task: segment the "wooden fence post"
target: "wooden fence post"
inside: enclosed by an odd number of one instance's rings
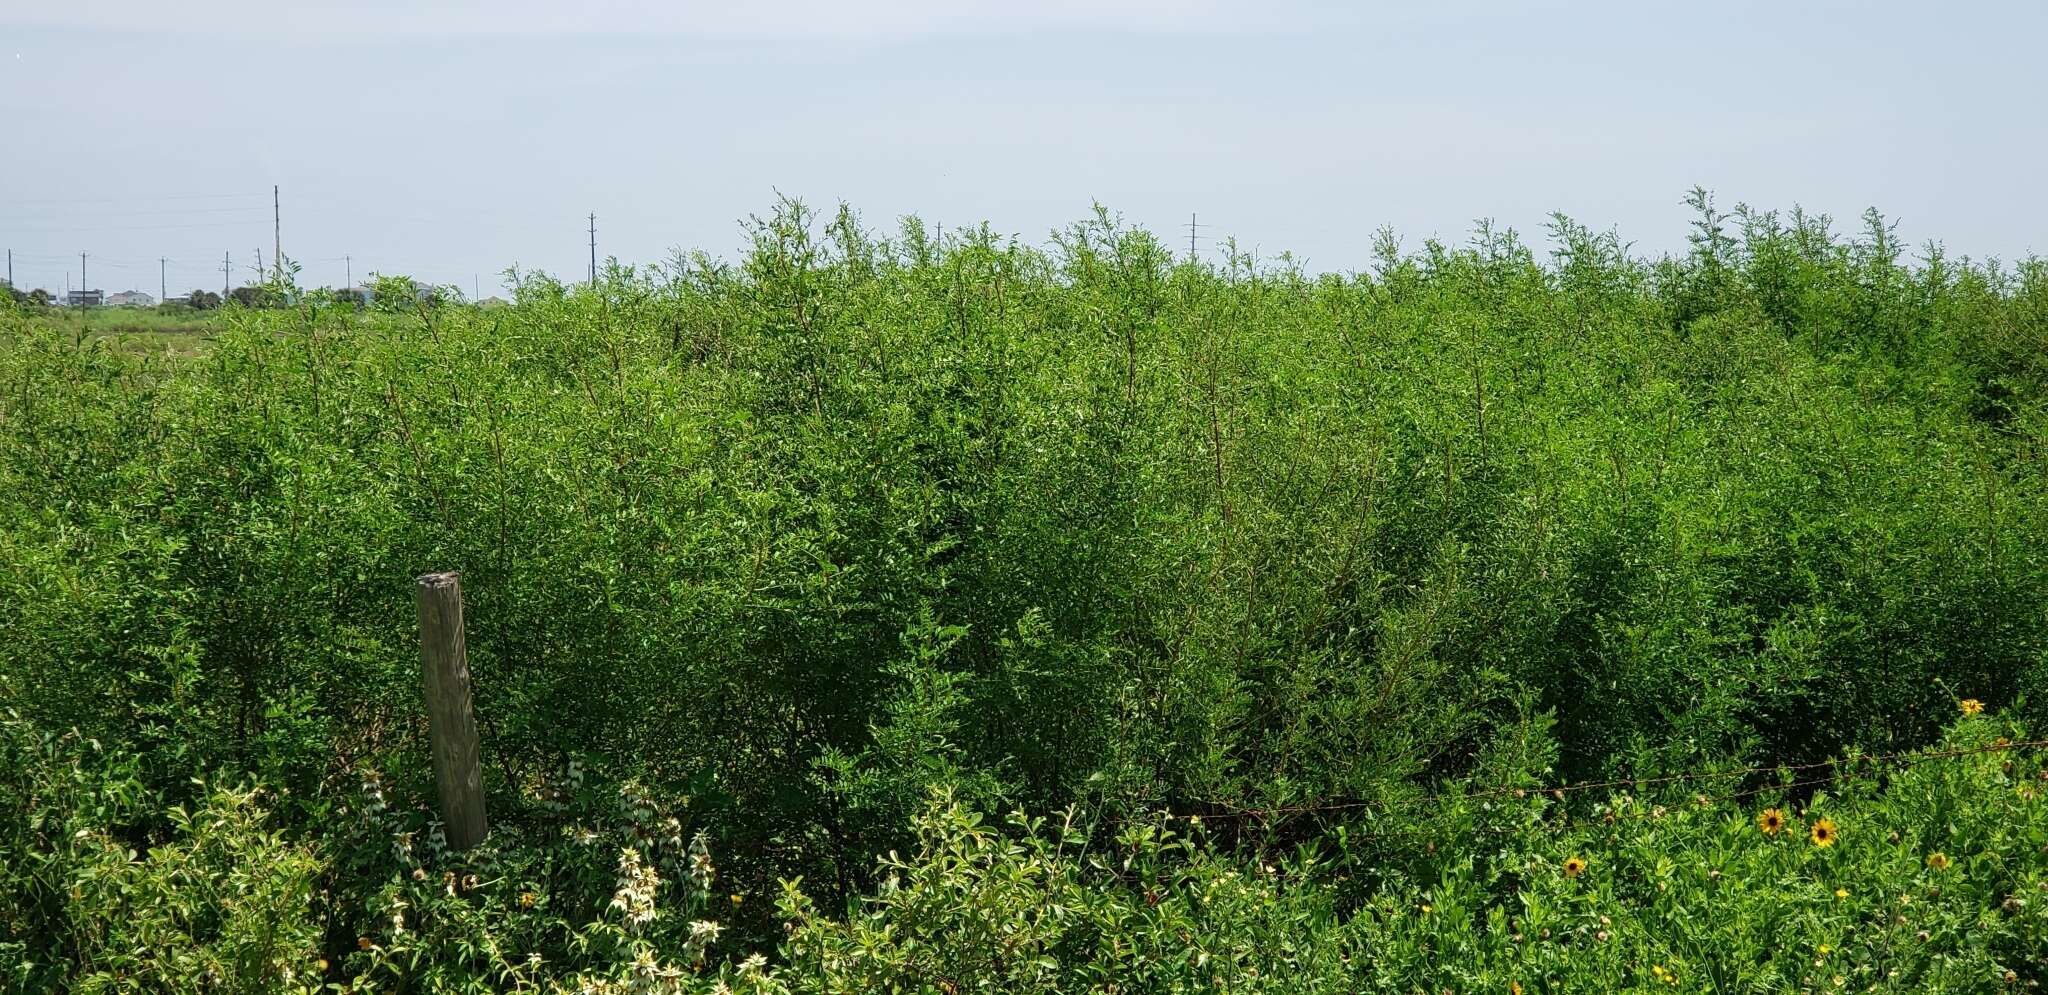
[[[418,576],[416,587],[426,702],[429,718],[433,765],[447,841],[454,850],[466,850],[483,840],[488,828],[481,779],[481,759],[478,733],[472,710],[459,577],[456,572],[439,572]]]

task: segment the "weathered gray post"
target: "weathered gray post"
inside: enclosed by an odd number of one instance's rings
[[[481,758],[477,729],[472,710],[459,577],[454,571],[425,574],[417,578],[417,597],[426,702],[429,718],[433,765],[447,841],[454,850],[465,850],[483,840],[488,828],[481,779]]]

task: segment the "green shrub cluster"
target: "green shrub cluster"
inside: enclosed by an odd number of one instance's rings
[[[318,930],[306,914],[321,866],[307,846],[284,839],[256,791],[203,788],[192,806],[170,803],[146,785],[133,758],[74,735],[52,736],[11,715],[0,721],[0,979],[10,990],[100,992],[309,991]]]
[[[1784,777],[1710,799],[1692,781],[1564,796],[1533,790],[1439,800],[1432,832],[1383,834],[1353,826],[1284,855],[1248,857],[1214,819],[1157,814],[1102,827],[1080,808],[995,825],[940,787],[912,820],[913,848],[878,860],[876,887],[842,908],[821,905],[799,879],[768,895],[725,895],[707,842],[638,789],[569,768],[521,818],[469,853],[448,852],[423,811],[392,806],[378,784],[365,784],[325,819],[319,858],[267,828],[279,811],[250,792],[214,790],[194,815],[171,809],[144,856],[120,839],[150,824],[148,791],[98,747],[10,722],[3,730],[14,777],[1,787],[0,920],[18,940],[0,948],[8,979],[20,990],[688,993],[1053,992],[1821,991],[1968,992],[2032,989],[2048,971],[2048,772],[2038,753],[2010,749],[2011,721],[1964,717],[1938,747],[1900,762],[1841,762],[1820,778]],[[770,957],[720,942],[724,916],[771,901],[786,933]]]
[[[1486,225],[1465,245],[1380,243],[1371,272],[1323,276],[1237,253],[1198,265],[1103,213],[1034,248],[976,229],[936,236],[912,219],[891,237],[787,203],[750,225],[753,249],[732,262],[691,255],[576,286],[514,272],[515,305],[486,311],[430,295],[382,295],[370,310],[305,294],[281,309],[224,308],[216,335],[193,355],[114,347],[24,311],[0,318],[0,702],[35,726],[98,741],[139,793],[138,860],[183,832],[161,813],[226,806],[225,785],[264,784],[277,845],[324,853],[329,902],[355,909],[384,878],[339,856],[361,848],[334,815],[372,779],[393,799],[430,798],[409,579],[428,570],[461,570],[498,853],[526,881],[573,875],[580,903],[608,900],[610,860],[544,857],[567,764],[594,763],[688,817],[725,855],[721,888],[758,898],[792,877],[828,911],[887,883],[875,859],[919,845],[942,860],[928,794],[940,785],[967,811],[1089,811],[1081,836],[1095,848],[1164,811],[1212,816],[1215,868],[1176,850],[1174,873],[1222,873],[1247,854],[1331,846],[1362,808],[1265,823],[1233,812],[1370,803],[1403,834],[1446,831],[1420,800],[1462,783],[1530,786],[1740,763],[1767,767],[1933,743],[1961,694],[2033,722],[2048,678],[2048,531],[2040,439],[2048,407],[2048,266],[1955,260],[1931,245],[1910,261],[1882,217],[1843,238],[1821,217],[1718,210],[1701,193],[1691,251],[1645,263],[1615,238],[1557,218],[1548,255]],[[595,938],[581,905],[555,925],[517,926],[530,952],[650,949],[687,966],[685,933]],[[513,986],[455,926],[402,963]],[[784,920],[757,900],[720,919],[733,949],[766,949]],[[315,941],[324,958],[368,978],[355,937],[332,925]]]
[[[845,919],[822,916],[795,890],[783,906],[794,926],[774,990],[796,992],[1330,992],[1852,991],[1947,992],[2008,990],[2048,975],[2048,782],[2039,763],[1990,749],[1955,762],[1914,765],[1877,790],[1866,780],[1810,796],[1795,810],[1776,787],[1702,804],[1688,788],[1609,795],[1579,815],[1537,791],[1498,805],[1460,807],[1446,814],[1448,851],[1394,871],[1385,855],[1359,860],[1355,835],[1262,864],[1220,857],[1209,825],[1177,819],[1126,825],[1111,842],[1033,819],[999,832],[956,805],[940,805],[921,818],[917,856],[883,862],[891,877]],[[1998,729],[1988,721],[1965,721],[1955,731],[1951,749],[1988,748]],[[1769,811],[1789,822],[1767,834],[1756,818]]]

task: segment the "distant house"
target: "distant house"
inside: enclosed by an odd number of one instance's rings
[[[102,290],[73,290],[67,292],[66,301],[67,306],[100,306],[106,303],[105,295]]]
[[[143,292],[131,290],[124,292],[118,292],[107,296],[105,303],[112,306],[133,307],[147,307],[154,306],[156,302],[154,297]]]

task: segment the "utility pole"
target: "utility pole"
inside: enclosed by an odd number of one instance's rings
[[[14,277],[12,265],[12,256],[11,247],[7,251],[7,282],[9,287],[14,287]]]
[[[277,267],[276,281],[281,283],[283,278],[282,269],[281,234],[281,214],[279,206],[279,186],[274,183],[273,188],[274,251],[273,256],[273,264]]]
[[[222,293],[223,303],[229,297],[230,293],[229,282],[230,282],[231,266],[230,254],[224,250],[222,267],[223,279],[223,289]]]
[[[1188,255],[1190,262],[1196,258],[1197,250],[1197,229],[1204,226],[1197,224],[1196,213],[1191,213],[1188,225]]]
[[[87,253],[82,250],[80,254],[81,262],[80,291],[83,293],[87,291],[89,287],[86,274],[86,265]]]
[[[595,216],[593,212],[589,217],[590,226],[589,233],[590,259],[589,280],[592,286],[595,286],[597,277],[595,235]]]
[[[261,282],[264,278],[264,266],[260,248],[253,250],[256,257],[256,263],[253,271],[257,282]]]
[[[168,299],[167,290],[167,258],[160,257],[160,289],[159,304],[165,303]]]
[[[345,254],[344,258],[346,279],[345,288],[353,288],[352,269],[352,257]]]

